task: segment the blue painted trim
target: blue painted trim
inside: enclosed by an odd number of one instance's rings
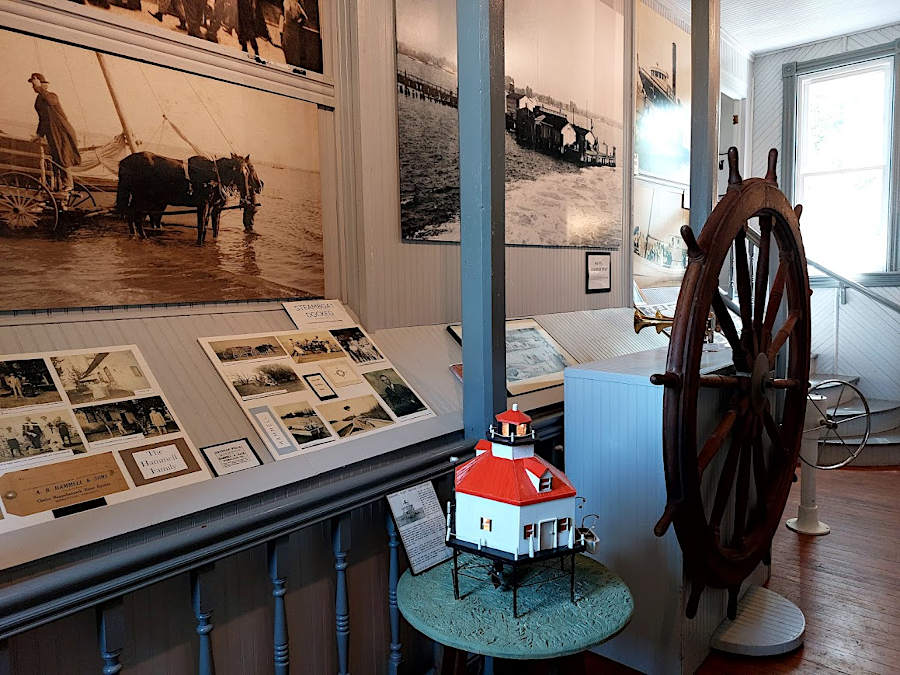
[[[191,587],[192,605],[197,623],[196,631],[199,636],[198,665],[198,675],[215,675],[215,670],[211,639],[211,633],[213,629],[211,618],[213,612],[211,602],[209,585],[213,567],[211,565],[191,572]]]
[[[123,667],[120,661],[120,657],[123,650],[124,634],[124,616],[122,598],[117,599],[106,603],[96,608],[100,656],[103,663],[102,675],[115,675],[121,672]]]
[[[390,625],[391,630],[390,653],[388,664],[388,675],[398,675],[402,659],[400,636],[400,615],[397,603],[397,586],[399,579],[399,548],[400,542],[398,532],[390,510],[386,508],[386,527],[388,535],[389,557],[389,575],[388,598]]]
[[[333,550],[335,558],[336,581],[335,614],[336,636],[339,668],[338,675],[349,675],[350,614],[346,570],[348,566],[347,556],[351,543],[351,527],[349,514],[344,514],[332,520],[333,536]]]
[[[274,675],[289,675],[289,639],[285,601],[287,574],[287,561],[285,552],[289,537],[284,536],[267,543],[268,569],[273,588],[272,593],[274,599],[273,616]]]

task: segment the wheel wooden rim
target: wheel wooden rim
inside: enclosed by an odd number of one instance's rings
[[[661,536],[672,521],[692,586],[686,614],[693,617],[704,587],[729,589],[729,614],[733,619],[740,585],[764,559],[767,563],[771,544],[785,506],[799,454],[808,389],[810,330],[809,281],[799,226],[799,206],[796,213],[776,185],[774,165],[778,154],[771,150],[767,178],[742,180],[737,170],[737,150],[729,150],[730,177],[728,193],[714,209],[696,240],[688,227],[681,230],[690,254],[675,313],[665,375],[654,376],[654,382],[666,386],[663,401],[663,441],[668,507],[655,531]],[[709,311],[713,311],[732,349],[734,374],[704,376],[699,371]],[[728,400],[727,410],[708,437],[698,443],[697,400],[701,387],[721,389]],[[718,291],[720,272],[733,247],[742,328],[739,333]],[[751,281],[746,246],[748,220],[759,218],[760,236],[755,285]],[[769,375],[783,346],[787,353],[787,377],[777,379]],[[768,289],[770,251],[773,239],[778,247],[779,261],[772,288]],[[769,392],[783,390],[782,424],[776,421]],[[777,326],[781,303],[786,303],[786,318]],[[726,510],[734,515],[731,525],[725,520]]]
[[[0,224],[11,230],[24,230],[40,228],[51,230],[55,229],[58,222],[58,205],[50,190],[33,176],[23,173],[11,172],[0,175]]]

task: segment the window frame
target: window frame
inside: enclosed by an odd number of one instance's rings
[[[797,173],[798,111],[799,101],[799,77],[845,66],[850,66],[888,57],[893,58],[893,99],[891,103],[893,110],[888,203],[889,209],[887,247],[884,272],[872,272],[855,275],[851,278],[864,285],[900,285],[900,39],[884,44],[802,62],[789,62],[782,65],[783,94],[782,146],[781,150],[782,190],[793,205]],[[840,282],[828,276],[810,278],[811,286],[838,286]]]

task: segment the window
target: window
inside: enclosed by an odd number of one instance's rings
[[[569,528],[569,518],[563,518],[558,520],[557,527],[557,532],[566,532]]]
[[[535,529],[535,525],[531,524],[526,524],[524,527],[524,538],[526,539],[530,538],[534,536]]]
[[[491,531],[491,519],[481,518],[480,521],[480,529],[487,531]]]
[[[801,225],[804,247],[808,258],[838,273],[851,276],[897,270],[900,220],[891,208],[899,199],[894,153],[898,123],[893,108],[898,66],[896,45],[891,44],[784,66],[784,101],[796,101],[787,111],[783,184],[790,200],[803,205]],[[810,268],[810,275],[821,274],[815,268]]]
[[[552,487],[552,476],[548,475],[539,479],[539,492],[543,492],[550,491]]]
[[[142,377],[142,374],[140,370],[137,366],[130,366],[132,373],[135,377]]]

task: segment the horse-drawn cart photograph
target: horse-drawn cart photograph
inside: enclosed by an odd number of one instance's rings
[[[87,297],[103,298],[105,305],[143,304],[176,299],[183,302],[319,296],[324,292],[317,108],[314,104],[217,80],[2,30],[0,44],[4,67],[0,73],[5,103],[0,113],[0,239],[11,252],[0,289],[0,311],[47,308],[47,297],[55,297],[54,307],[83,306]]]

